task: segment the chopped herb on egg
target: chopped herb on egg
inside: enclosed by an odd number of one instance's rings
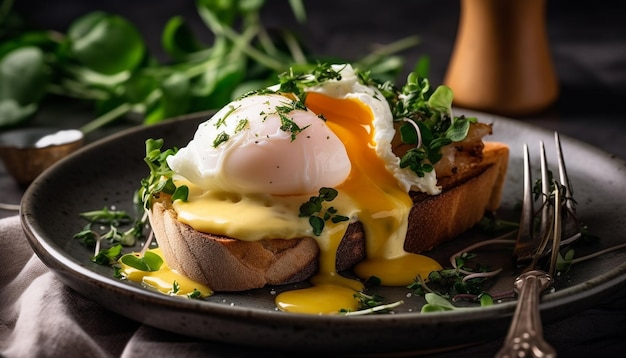
[[[217,148],[220,144],[224,143],[229,140],[230,137],[226,132],[222,131],[217,135],[212,144],[213,148]]]
[[[333,207],[324,208],[323,202],[329,202],[335,199],[338,194],[337,189],[322,187],[319,191],[319,196],[314,196],[300,206],[300,217],[307,217],[315,235],[320,236],[325,226],[325,222],[329,220],[333,223],[337,223],[350,220],[345,216],[337,214],[337,209]]]
[[[249,123],[248,119],[243,119],[239,121],[235,129],[235,133],[237,133],[243,130],[247,127]]]
[[[295,110],[302,110],[306,111],[307,109],[302,102],[294,100],[282,106],[278,106],[275,108],[279,116],[281,121],[281,125],[280,129],[291,134],[291,141],[295,140],[297,135],[310,126],[308,125],[302,128],[291,118],[287,115]]]
[[[279,113],[279,116],[281,121],[281,125],[280,129],[291,134],[291,141],[295,140],[297,135],[298,134],[308,127],[308,125],[303,128],[299,127],[292,119],[285,114],[283,113]]]
[[[218,128],[225,124],[226,119],[235,111],[239,108],[232,105],[229,105],[229,110],[223,117],[219,118],[215,124],[215,127]]]

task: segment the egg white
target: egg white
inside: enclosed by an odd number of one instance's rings
[[[328,127],[323,120],[310,110],[293,109],[285,115],[297,125],[298,130],[284,130],[277,107],[293,107],[293,100],[279,94],[259,94],[237,99],[219,111],[210,119],[200,125],[192,141],[174,155],[167,158],[169,166],[178,174],[203,189],[244,194],[261,193],[273,195],[296,195],[314,193],[321,187],[334,187],[342,183],[350,173],[351,165],[344,146],[339,139]]]

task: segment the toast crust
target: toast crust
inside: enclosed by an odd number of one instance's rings
[[[148,215],[152,229],[166,261],[170,266],[191,279],[205,284],[215,291],[241,291],[271,285],[278,285],[304,281],[317,273],[319,249],[314,239],[309,237],[265,240],[250,242],[199,232],[177,220],[176,214],[167,198],[154,203]],[[457,175],[440,179],[439,184],[443,189],[441,194],[433,196],[416,192],[410,192],[414,205],[409,214],[408,233],[405,242],[405,251],[416,253],[428,251],[441,243],[452,239],[475,225],[483,216],[486,211],[496,210],[499,205],[508,163],[508,145],[495,142],[485,142],[482,161]],[[365,258],[365,240],[362,225],[358,222],[350,224],[338,249],[336,263],[338,272],[347,270]]]

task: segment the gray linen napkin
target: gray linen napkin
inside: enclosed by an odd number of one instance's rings
[[[97,357],[119,356],[133,332],[138,327],[137,323],[115,315],[77,294],[61,283],[33,253],[21,228],[18,217],[10,217],[0,220],[0,244],[2,248],[0,276],[0,354],[7,357],[70,357],[74,356]]]

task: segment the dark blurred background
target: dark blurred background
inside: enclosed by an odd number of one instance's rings
[[[369,0],[361,1],[352,0],[336,1],[329,0],[305,1],[308,18],[305,24],[300,24],[295,20],[287,0],[268,0],[261,15],[268,28],[276,27],[293,29],[313,53],[353,59],[368,53],[375,45],[388,43],[410,35],[418,35],[421,40],[419,45],[402,53],[406,59],[405,72],[409,71],[420,56],[427,56],[431,59],[429,76],[432,84],[442,83],[455,40],[460,8],[460,1],[423,0],[382,2]],[[606,122],[615,121],[624,129],[620,116],[626,99],[626,26],[624,21],[625,7],[622,2],[547,0],[547,18],[548,36],[561,89],[560,101],[547,112],[530,118],[566,118],[571,122],[582,113],[595,113]],[[124,16],[139,28],[153,54],[162,60],[167,61],[160,44],[160,36],[167,20],[174,15],[183,15],[198,36],[211,44],[211,34],[198,16],[194,1],[134,0],[16,0],[14,6],[30,27],[66,31],[69,24],[80,16],[94,10],[102,10]],[[592,97],[601,99],[601,103],[588,99]]]
[[[447,0],[380,1],[376,0],[328,0],[304,1],[308,17],[306,24],[298,24],[291,11],[287,0],[272,0],[266,2],[263,12],[263,18],[268,27],[283,27],[293,29],[302,36],[304,43],[310,45],[312,52],[342,57],[351,58],[368,52],[372,46],[412,35],[420,36],[421,44],[405,53],[408,69],[421,54],[431,56],[431,78],[434,83],[442,82],[455,39],[460,7],[459,1]],[[594,2],[575,0],[547,0],[547,17],[548,33],[558,74],[588,88],[593,88],[609,78],[614,81],[618,77],[623,84],[621,93],[608,93],[607,96],[626,96],[626,76],[624,55],[626,51],[626,26],[624,22],[625,6],[620,2],[601,0]],[[183,15],[200,37],[204,37],[210,43],[211,35],[197,14],[194,1],[152,0],[15,0],[15,7],[31,27],[65,31],[71,22],[80,16],[94,10],[102,10],[124,16],[139,28],[153,53],[163,57],[159,38],[167,20],[174,15]],[[583,69],[589,66],[604,68],[606,78],[594,76]],[[606,42],[619,47],[610,52],[598,52]],[[580,53],[579,42],[597,44]],[[566,89],[575,83],[563,83]],[[576,90],[585,92],[583,87]]]

